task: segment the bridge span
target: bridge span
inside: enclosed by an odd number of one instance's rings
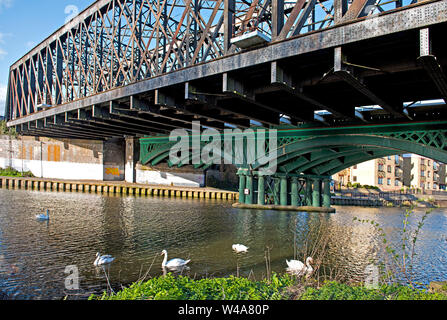
[[[7,124],[23,135],[102,140],[120,137],[141,139],[140,161],[154,164],[168,160],[167,135],[175,129],[190,130],[192,122],[199,121],[204,127],[220,130],[227,128],[269,128],[278,130],[278,148],[279,170],[267,180],[252,166],[240,166],[240,202],[264,204],[266,189],[274,195],[274,203],[282,204],[330,205],[328,182],[331,174],[357,163],[386,155],[410,152],[425,155],[442,162],[447,162],[446,127],[447,84],[446,80],[447,54],[443,45],[447,22],[447,0],[292,0],[98,0],[11,66],[6,105]],[[434,103],[419,103],[430,100]]]

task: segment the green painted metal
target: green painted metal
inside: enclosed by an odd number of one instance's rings
[[[294,177],[318,177],[325,178],[353,165],[369,160],[389,155],[408,153],[418,154],[447,164],[447,121],[425,121],[394,124],[377,124],[334,127],[300,127],[285,125],[276,127],[277,131],[277,157],[278,169],[273,187],[264,177],[260,179],[259,173],[263,166],[259,164],[266,161],[267,157],[262,157],[250,167],[245,164],[239,166],[239,171],[245,175],[255,175],[258,179],[258,203],[263,203],[266,195],[265,190],[269,189],[275,204],[283,204],[287,202],[288,194],[283,177],[291,179],[291,189],[295,190]],[[155,165],[165,160],[169,162],[169,152],[174,144],[165,136],[158,136],[140,139],[141,147],[140,161],[144,164],[148,163]],[[323,197],[323,205],[328,205],[326,183],[323,184],[323,196],[321,192],[321,185],[312,186],[309,182],[305,188],[305,203],[313,205],[320,203],[321,199],[316,199],[317,193]],[[240,199],[242,203],[253,200],[242,194],[246,186],[247,181],[241,177]],[[187,156],[178,166],[180,167],[191,162],[191,156]],[[200,163],[196,168],[207,169],[211,166]],[[294,204],[302,200],[295,198],[293,190],[291,200]],[[259,138],[255,130],[255,139]],[[264,193],[262,198],[261,188]]]
[[[263,205],[265,205],[265,177],[263,176],[259,176],[258,179],[258,204]]]
[[[330,184],[331,180],[327,179],[326,179],[324,180],[323,181],[323,207],[330,208],[331,206],[331,199]]]
[[[280,189],[280,179],[278,178],[274,178],[274,190],[273,188],[274,203],[275,205],[279,205],[280,203],[280,199],[279,195]]]
[[[310,179],[306,179],[306,205],[308,206],[312,206],[312,188],[313,190],[312,184],[312,180]]]
[[[239,203],[244,204],[245,202],[245,193],[246,183],[246,179],[245,175],[239,175]]]
[[[247,175],[246,178],[246,184],[245,188],[248,189],[248,194],[245,195],[245,204],[253,204],[253,196],[254,192],[253,185],[253,178],[251,175]]]
[[[298,184],[298,180],[296,177],[292,177],[291,180],[291,205],[293,206],[297,206],[299,205]]]
[[[321,205],[321,180],[319,179],[314,179],[313,182],[312,201],[312,206],[315,207],[320,207]]]
[[[280,180],[280,205],[284,206],[288,205],[288,181],[287,177],[281,177]]]

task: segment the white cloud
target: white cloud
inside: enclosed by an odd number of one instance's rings
[[[4,8],[10,8],[12,5],[14,1],[15,0],[0,0],[0,11]]]
[[[6,101],[7,87],[6,85],[0,84],[0,114],[1,116],[4,112],[5,105]]]
[[[4,58],[5,55],[6,57],[7,53],[7,52],[1,48],[0,49],[0,60]]]
[[[36,42],[32,41],[28,41],[27,43],[26,41],[26,47],[29,49],[31,49],[35,47],[36,46]]]
[[[4,33],[0,32],[0,45],[5,43],[5,39],[6,37],[10,37],[12,35],[9,33]],[[4,58],[8,53],[1,47],[0,48],[0,60]],[[2,0],[0,0],[1,3]]]

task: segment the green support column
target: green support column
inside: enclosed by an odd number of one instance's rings
[[[245,204],[245,196],[244,192],[246,187],[246,180],[245,175],[241,174],[239,176],[239,203],[243,204],[244,202]]]
[[[291,205],[293,206],[297,206],[299,205],[298,196],[298,179],[295,177],[293,177],[291,183]]]
[[[321,185],[321,180],[319,179],[313,179],[313,183],[312,202],[312,206],[315,207],[321,207],[321,188],[320,183]]]
[[[280,184],[280,204],[283,206],[287,206],[288,204],[288,190],[287,186],[288,182],[287,177],[281,177]]]
[[[331,206],[331,198],[330,185],[331,181],[330,179],[326,179],[324,180],[323,197],[323,207],[330,208]]]
[[[279,205],[280,203],[279,195],[280,189],[280,179],[278,178],[274,178],[274,203],[275,205]]]
[[[246,178],[246,184],[245,188],[248,189],[249,193],[246,195],[245,196],[245,204],[253,204],[253,178],[251,175],[247,175]]]
[[[265,180],[264,176],[259,176],[258,181],[258,204],[261,205],[265,205]]]
[[[311,179],[307,178],[306,181],[306,205],[308,206],[312,206],[312,183]]]

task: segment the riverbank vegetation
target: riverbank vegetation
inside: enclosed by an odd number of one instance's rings
[[[331,233],[328,229],[327,223],[323,222],[315,227],[315,230],[294,230],[294,249],[298,257],[312,256],[315,262],[313,275],[309,277],[300,277],[286,273],[278,274],[271,271],[270,264],[270,247],[265,251],[266,275],[261,281],[235,276],[220,278],[193,279],[186,276],[177,276],[170,274],[137,282],[115,293],[111,288],[100,296],[91,295],[90,300],[230,300],[447,300],[447,291],[430,292],[421,284],[415,281],[414,265],[417,257],[415,247],[422,228],[431,211],[425,212],[413,229],[408,221],[414,220],[412,207],[404,212],[402,229],[400,233],[401,239],[395,247],[388,240],[383,228],[375,221],[353,218],[364,228],[376,228],[375,233],[382,239],[381,249],[383,253],[378,261],[373,261],[365,270],[365,274],[358,279],[350,278],[346,268],[334,267],[341,265],[334,260],[337,255],[329,252],[338,244],[343,247],[345,242],[351,238],[347,231],[346,239],[340,239],[337,232],[337,241],[331,241]]]
[[[0,135],[8,135],[13,137],[17,137],[17,133],[15,129],[16,128],[9,128],[7,127],[7,123],[5,120],[1,120],[0,123]]]
[[[321,287],[315,287],[310,283],[304,284],[294,277],[287,274],[281,275],[273,274],[270,280],[255,281],[240,277],[218,278],[211,278],[195,280],[185,276],[176,276],[168,275],[151,279],[145,282],[138,282],[116,293],[109,294],[105,293],[101,296],[91,296],[90,300],[447,300],[447,295],[440,293],[431,293],[424,290],[401,285],[383,285],[376,289],[367,288],[362,285],[352,285],[344,284],[334,281],[325,282]]]
[[[34,175],[29,171],[25,172],[21,172],[9,167],[4,169],[0,168],[0,176],[7,177],[34,177]]]

